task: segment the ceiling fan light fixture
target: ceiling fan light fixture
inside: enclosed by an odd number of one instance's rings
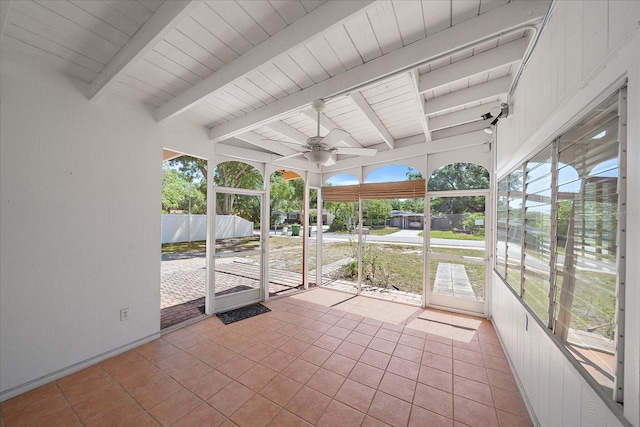
[[[330,151],[318,150],[312,150],[314,151],[305,152],[303,155],[311,162],[319,166],[324,164],[328,161],[332,154]]]

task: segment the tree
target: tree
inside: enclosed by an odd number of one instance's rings
[[[432,192],[439,191],[447,191],[477,189],[489,189],[489,173],[485,168],[479,165],[471,163],[454,163],[442,167],[433,172],[429,178],[427,185],[428,191]],[[454,213],[477,212],[484,212],[485,208],[485,201],[483,196],[467,196],[465,197],[436,197],[432,199],[431,211],[437,213]],[[409,180],[422,179],[422,175],[415,170],[411,170],[406,173]]]
[[[171,210],[189,210],[191,213],[200,214],[206,213],[206,199],[199,187],[199,183],[193,183],[187,175],[175,169],[165,165],[163,169],[162,212],[168,212]]]
[[[219,164],[214,172],[214,184],[221,187],[252,189],[262,189],[262,176],[259,171],[252,166],[246,163],[235,161],[230,161]],[[234,213],[234,203],[236,195],[232,193],[219,193],[216,208],[217,214],[229,215]]]
[[[392,206],[390,202],[386,200],[363,200],[363,220],[368,220],[372,226],[376,221],[378,224],[382,223],[386,225],[386,221],[389,217],[389,215],[392,209]]]

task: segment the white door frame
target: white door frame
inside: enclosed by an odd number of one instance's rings
[[[476,190],[426,191],[425,202],[425,216],[428,220],[428,227],[423,227],[425,232],[424,249],[426,254],[424,271],[425,281],[423,289],[423,300],[425,306],[456,312],[475,315],[481,315],[485,317],[488,315],[487,292],[491,270],[490,259],[491,250],[490,246],[492,231],[490,224],[492,224],[491,216],[491,210],[489,206],[490,198],[490,189],[480,189]],[[436,197],[463,197],[466,196],[485,196],[485,234],[484,263],[485,271],[484,278],[485,298],[481,301],[476,301],[466,300],[450,296],[432,294],[430,288],[430,271],[429,267],[432,256],[432,252],[430,248],[431,220],[431,198]]]

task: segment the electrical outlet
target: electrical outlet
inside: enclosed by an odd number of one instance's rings
[[[129,308],[125,308],[120,310],[120,321],[124,321],[129,319]]]

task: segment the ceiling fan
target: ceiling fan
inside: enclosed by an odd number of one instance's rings
[[[348,133],[340,129],[332,129],[325,137],[320,136],[320,115],[325,105],[324,100],[316,100],[311,104],[317,113],[317,135],[307,139],[305,145],[294,144],[303,149],[302,151],[281,157],[275,160],[276,162],[295,157],[302,156],[319,167],[323,165],[328,166],[335,164],[332,154],[339,154],[372,156],[377,153],[377,149],[344,147],[338,147],[336,144],[348,137]],[[280,143],[295,144],[282,141],[275,141]]]

